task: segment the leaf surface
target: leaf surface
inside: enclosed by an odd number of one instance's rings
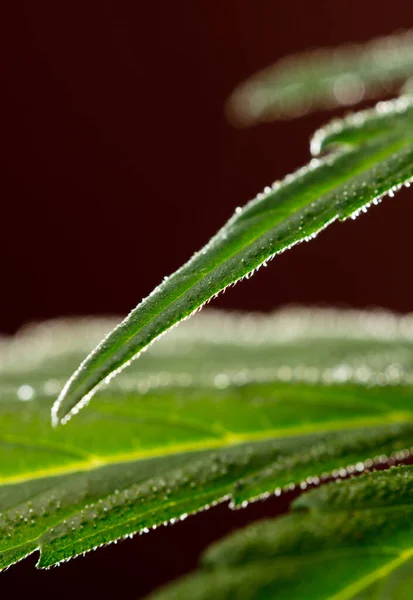
[[[365,99],[383,97],[396,90],[413,75],[413,31],[408,31],[377,39],[365,44],[350,44],[336,48],[319,49],[287,57],[254,75],[236,88],[228,102],[228,110],[231,118],[242,125],[281,118],[298,116],[313,110],[353,105]]]
[[[114,323],[87,321],[40,325],[12,340],[0,340],[0,565],[1,569],[40,549],[39,566],[48,567],[108,542],[176,520],[227,498],[237,505],[295,485],[305,486],[332,472],[338,477],[390,460],[405,458],[413,444],[411,383],[413,379],[413,317],[398,318],[388,313],[305,311],[296,309],[269,316],[223,315],[209,310],[182,325],[146,353],[138,363],[98,393],[90,410],[84,412],[68,427],[53,429],[48,418],[51,399],[65,379],[67,371]]]
[[[413,580],[413,467],[397,467],[384,472],[377,472],[346,481],[339,481],[308,492],[296,500],[290,515],[273,520],[259,522],[230,536],[209,548],[204,556],[201,571],[150,597],[162,600],[201,600],[206,598],[248,600],[304,598],[310,600],[408,600],[411,596]]]
[[[309,165],[270,187],[242,209],[237,209],[234,215],[200,252],[196,253],[188,262],[158,287],[145,299],[116,327],[103,340],[81,364],[66,384],[52,410],[53,423],[65,421],[89,400],[99,386],[119,372],[167,330],[191,315],[213,297],[228,286],[249,275],[276,254],[303,240],[308,240],[333,221],[356,215],[388,192],[392,193],[403,184],[409,184],[413,174],[413,101],[403,97],[397,101],[379,105],[378,110],[371,110],[337,123],[315,135],[313,150],[323,150],[332,145],[341,149],[326,157],[313,160]]]

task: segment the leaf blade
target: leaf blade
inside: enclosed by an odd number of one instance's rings
[[[407,100],[401,109],[399,103],[389,103],[386,115],[381,117],[381,124],[394,118],[394,112],[405,126],[367,140],[357,146],[316,161],[267,191],[235,214],[207,245],[145,299],[109,334],[82,363],[69,380],[52,409],[53,423],[64,422],[86,404],[99,386],[118,373],[151,344],[169,329],[191,315],[222,290],[252,273],[278,253],[301,241],[311,238],[334,220],[356,215],[373,202],[377,202],[386,193],[409,181],[413,174],[413,139],[410,123],[413,119],[412,101]],[[370,111],[363,121],[376,120],[376,112]]]
[[[116,379],[106,392],[99,392],[91,409],[81,414],[69,428],[51,429],[48,416],[52,382],[64,381],[66,356],[71,364],[102,334],[98,330],[90,340],[84,323],[44,335],[45,352],[35,335],[12,345],[6,366],[19,364],[20,371],[3,372],[0,393],[0,561],[2,568],[33,551],[41,549],[39,566],[46,567],[115,540],[174,520],[226,499],[241,507],[245,502],[319,479],[324,473],[345,473],[369,467],[392,455],[392,460],[402,460],[405,449],[413,447],[411,384],[413,380],[413,320],[384,313],[374,314],[295,310],[272,316],[224,316],[208,311],[189,321],[146,354],[137,368],[142,377],[137,383],[133,371]],[[21,387],[31,383],[34,377],[32,400],[21,399]],[[32,348],[36,364],[23,358],[30,354],[25,344]],[[50,356],[60,355],[53,372]],[[88,342],[78,342],[79,329]],[[73,347],[69,331],[78,345]]]
[[[211,546],[204,554],[201,571],[151,596],[158,599],[193,598],[200,600],[212,596],[217,599],[231,597],[252,600],[263,600],[274,595],[281,600],[293,597],[304,597],[309,600],[383,600],[387,598],[408,598],[411,591],[406,580],[412,580],[413,550],[411,520],[413,467],[400,467],[388,471],[372,473],[353,480],[332,483],[302,495],[294,504],[292,514],[274,520],[259,522],[242,530]]]

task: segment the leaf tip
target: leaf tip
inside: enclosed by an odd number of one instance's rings
[[[246,93],[241,89],[237,88],[230,96],[227,100],[224,107],[225,116],[231,125],[236,128],[245,128],[251,126],[255,121],[251,104],[251,102]]]
[[[62,392],[54,403],[51,410],[51,423],[53,428],[55,428],[60,424],[61,420],[60,410],[61,404]]]
[[[69,393],[71,386],[72,381],[72,377],[66,384],[61,391],[58,397],[54,403],[51,410],[51,422],[53,427],[56,428],[59,424],[64,424],[70,419],[71,415],[78,411],[76,403],[70,402],[71,399]]]

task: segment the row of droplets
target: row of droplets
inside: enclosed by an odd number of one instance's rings
[[[196,386],[210,387],[211,385],[218,389],[222,390],[235,386],[241,386],[251,383],[283,382],[317,384],[336,384],[353,383],[374,386],[396,385],[400,384],[413,385],[413,371],[407,370],[400,363],[392,363],[386,366],[373,368],[367,364],[360,364],[356,366],[346,363],[341,363],[325,368],[320,368],[313,365],[299,364],[294,366],[286,365],[281,365],[277,367],[261,367],[214,373],[207,373],[194,376],[192,373],[185,372],[175,373],[162,372],[158,374],[145,375],[140,378],[125,376],[113,383],[112,389],[124,392],[137,392],[144,395],[152,390],[170,387],[189,388]],[[49,380],[37,386],[26,384],[20,385],[15,391],[16,396],[22,403],[34,400],[39,396],[55,397],[61,389],[61,383],[57,380]]]

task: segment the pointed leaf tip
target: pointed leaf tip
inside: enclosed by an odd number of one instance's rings
[[[99,386],[117,374],[166,331],[191,315],[228,286],[249,276],[278,253],[302,241],[308,241],[337,219],[355,218],[361,211],[365,212],[372,203],[377,203],[387,193],[391,194],[413,178],[413,100],[400,100],[379,104],[377,109],[362,112],[326,127],[315,136],[319,151],[333,146],[339,150],[321,159],[314,159],[305,167],[267,188],[242,209],[237,209],[232,217],[201,251],[197,253],[182,267],[159,286],[128,315],[96,348],[83,362],[67,383],[52,410],[52,423],[65,422],[88,402]]]

